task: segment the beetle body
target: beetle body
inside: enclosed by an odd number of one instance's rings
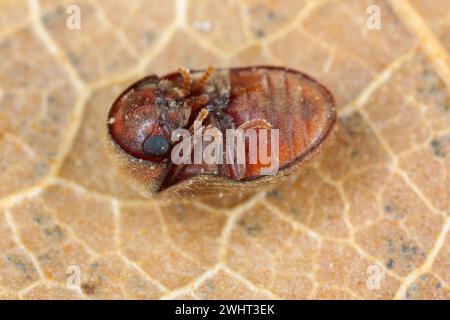
[[[285,68],[260,66],[256,67],[195,71],[181,70],[162,77],[148,76],[134,83],[115,100],[109,113],[108,132],[111,148],[119,166],[135,183],[141,193],[147,195],[191,194],[195,195],[266,186],[293,172],[327,143],[333,135],[336,119],[335,105],[331,93],[321,84],[301,72]],[[278,135],[276,160],[280,170],[274,175],[262,175],[261,170],[268,166],[258,161],[250,164],[247,157],[244,163],[226,161],[227,149],[223,156],[224,161],[217,163],[189,163],[181,165],[174,164],[171,157],[174,148],[173,133],[180,128],[186,128],[193,136],[196,132],[193,123],[200,120],[202,126],[200,130],[211,127],[223,134],[224,145],[227,138],[225,132],[229,129],[253,129],[257,132],[277,130]],[[268,138],[268,151],[274,153],[273,141]],[[250,151],[249,141],[245,140],[245,155]],[[204,148],[208,143],[202,142]]]

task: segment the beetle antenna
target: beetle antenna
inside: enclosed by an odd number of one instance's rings
[[[202,89],[205,84],[211,76],[214,71],[214,69],[212,66],[208,66],[207,70],[206,70],[202,76],[195,85],[196,87],[197,88]]]
[[[190,74],[188,69],[183,68],[180,67],[179,69],[178,67],[178,71],[181,75],[183,79],[183,83],[182,88],[186,93],[190,92],[191,83],[191,79]]]

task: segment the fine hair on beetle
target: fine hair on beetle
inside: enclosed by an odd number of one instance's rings
[[[215,127],[207,127],[204,131],[201,122],[195,120],[193,136],[187,129],[179,128],[173,131],[171,137],[172,142],[175,143],[171,153],[171,162],[177,165],[186,164],[255,164],[259,163],[265,166],[260,171],[260,175],[277,175],[279,168],[279,129],[260,129],[256,130],[252,128],[244,129],[225,129],[225,140],[221,131]],[[267,135],[270,134],[270,143],[268,140]],[[248,147],[248,152],[246,152],[246,144]]]

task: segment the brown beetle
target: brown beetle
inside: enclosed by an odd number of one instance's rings
[[[186,195],[206,195],[238,189],[246,189],[270,185],[291,173],[330,141],[333,135],[336,121],[335,103],[331,93],[322,85],[305,74],[291,69],[276,67],[257,66],[241,68],[190,71],[183,69],[162,77],[154,75],[145,77],[128,87],[113,103],[108,116],[108,135],[112,152],[118,165],[127,176],[132,178],[141,194],[148,196],[156,194],[161,196]],[[215,163],[195,163],[175,164],[172,158],[175,145],[174,134],[179,127],[187,129],[191,136],[208,128],[214,128],[223,135],[223,144],[227,138],[225,131],[229,129],[254,130],[259,133],[265,130],[269,133],[277,129],[279,139],[276,150],[272,140],[267,143],[268,154],[277,151],[276,160],[280,170],[275,175],[261,175],[262,170],[268,166],[258,158],[256,162],[249,163],[249,141],[245,137],[245,162],[237,162],[235,154],[226,159],[228,150],[224,151],[223,159],[232,160]],[[195,120],[203,125],[198,129],[194,127]],[[193,149],[188,149],[189,159],[193,158]],[[208,144],[202,141],[204,147]]]

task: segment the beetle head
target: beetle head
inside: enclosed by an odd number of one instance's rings
[[[149,76],[134,84],[122,93],[114,103],[110,111],[108,125],[110,136],[123,150],[134,158],[156,162],[166,159],[170,153],[171,145],[171,134],[176,129],[185,127],[188,123],[191,112],[191,108],[184,98],[186,94],[180,87],[173,82],[166,79],[161,79],[156,76]]]

